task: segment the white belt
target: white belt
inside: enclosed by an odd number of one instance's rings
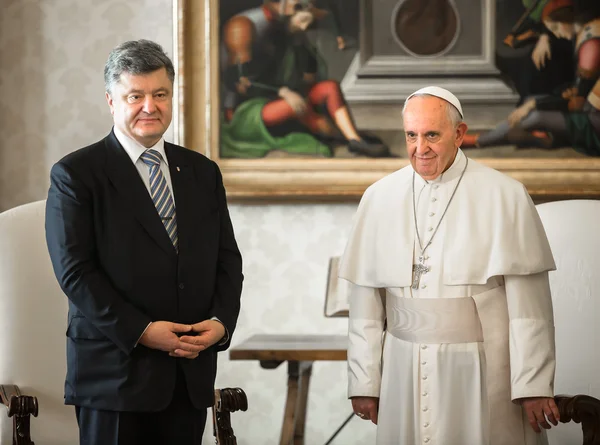
[[[470,297],[460,298],[438,298],[432,299],[400,298],[395,301],[395,307],[387,313],[387,331],[392,335],[402,340],[417,343],[427,343],[432,344],[482,342],[483,338],[482,328],[474,299]]]

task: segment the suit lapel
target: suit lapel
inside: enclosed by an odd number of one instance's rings
[[[168,253],[174,255],[176,252],[155,207],[153,202],[136,168],[112,131],[105,140],[107,148],[108,160],[106,168],[108,177],[119,193],[128,202],[128,206],[132,211],[136,218],[156,243]]]

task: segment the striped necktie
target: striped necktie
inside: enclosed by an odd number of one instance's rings
[[[172,242],[174,247],[178,252],[178,239],[176,215],[174,203],[172,196],[165,178],[161,170],[160,166],[162,158],[161,154],[157,150],[149,149],[144,152],[140,158],[149,168],[149,180],[152,199],[159,215]]]

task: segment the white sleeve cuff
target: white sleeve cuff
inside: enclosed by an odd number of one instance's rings
[[[140,340],[143,336],[152,323],[151,321],[146,327],[142,333],[139,337],[134,346],[134,349],[138,345]]]

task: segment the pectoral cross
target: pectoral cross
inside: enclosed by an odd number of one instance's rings
[[[421,276],[426,273],[429,272],[429,267],[428,267],[423,264],[424,260],[423,256],[419,256],[419,263],[413,265],[413,280],[412,289],[417,289],[419,288]]]

